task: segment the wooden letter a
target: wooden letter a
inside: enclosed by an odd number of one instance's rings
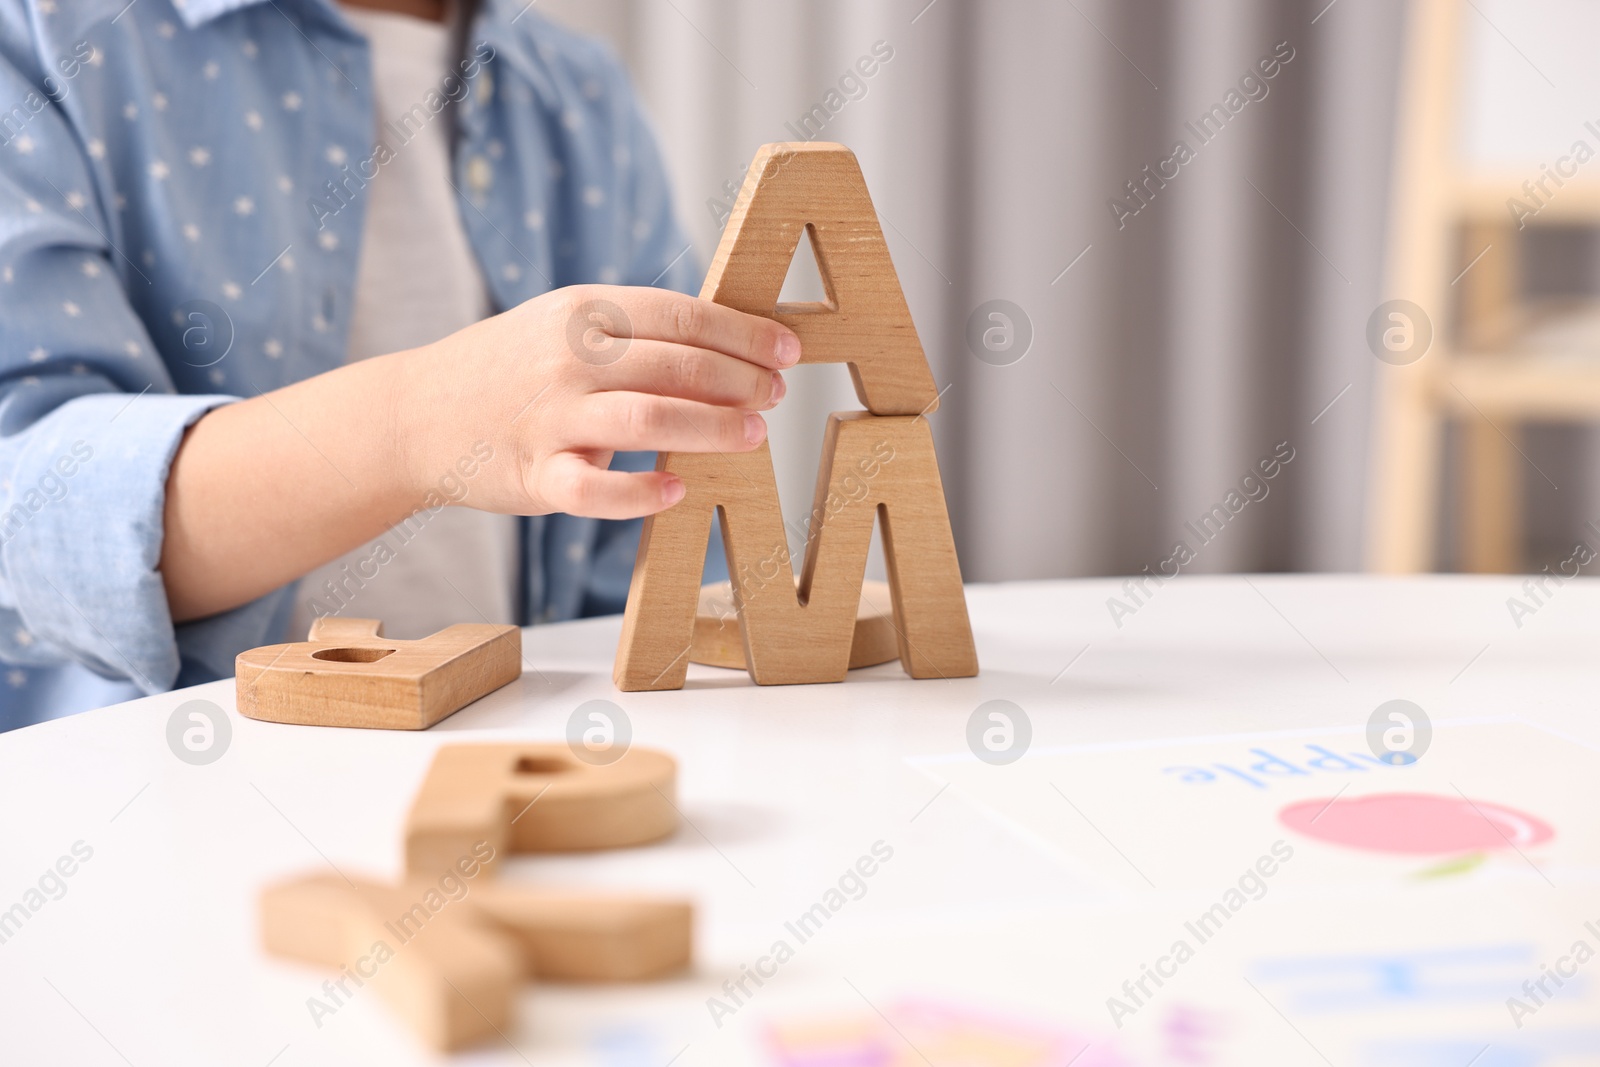
[[[880,519],[901,662],[912,678],[972,676],[978,668],[953,539],[927,417],[939,399],[857,161],[849,150],[838,144],[798,143],[763,146],[752,164],[701,292],[702,298],[785,323],[801,337],[804,363],[847,362],[865,412],[836,413],[828,419],[801,578],[794,578],[768,444],[743,454],[661,453],[656,468],[680,474],[688,489],[679,505],[645,520],[614,672],[615,683],[625,691],[680,689],[686,677],[704,555],[713,514],[720,516],[749,672],[758,685],[840,681],[845,677],[874,518]],[[779,293],[800,239],[809,232],[828,300],[811,304],[778,304]]]

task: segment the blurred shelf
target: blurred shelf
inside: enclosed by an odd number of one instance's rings
[[[1517,420],[1589,420],[1600,416],[1600,301],[1548,301],[1526,308],[1518,323],[1507,325],[1506,331],[1513,339],[1491,351],[1468,349],[1449,358],[1443,373],[1443,401],[1458,411],[1513,417]]]
[[[1526,173],[1510,174],[1476,174],[1461,179],[1456,188],[1457,212],[1462,219],[1469,221],[1519,221],[1529,226],[1591,222],[1600,225],[1600,173],[1588,178],[1581,172],[1557,188],[1554,177],[1547,184],[1551,194],[1530,196],[1523,184],[1546,176],[1549,172],[1532,169]],[[1507,204],[1515,198],[1532,210],[1532,214],[1518,217]]]

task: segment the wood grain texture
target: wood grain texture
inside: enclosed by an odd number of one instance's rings
[[[379,621],[328,617],[314,621],[308,641],[251,649],[236,656],[236,689],[238,712],[250,718],[291,724],[412,730],[426,729],[486,694],[518,678],[521,672],[521,632],[514,626],[458,624],[419,640],[384,639]]]
[[[371,985],[429,1046],[454,1051],[498,1037],[514,1027],[513,1008],[517,986],[530,977],[564,981],[618,982],[654,978],[684,968],[692,955],[693,906],[679,899],[511,887],[459,877],[447,882],[414,882],[396,885],[319,873],[268,888],[260,899],[263,944],[269,953],[338,971],[324,1002],[337,1009],[345,997]]]
[[[634,746],[610,764],[591,764],[577,758],[565,744],[486,744],[444,746],[438,751],[408,816],[405,833],[407,870],[412,879],[433,880],[450,869],[479,842],[488,842],[496,857],[484,865],[492,870],[502,853],[598,850],[644,844],[669,836],[679,824],[675,805],[676,761],[665,752]]]
[[[741,670],[747,669],[744,640],[730,582],[717,582],[702,586],[696,615],[690,661],[704,665]],[[864,581],[862,587],[853,633],[848,668],[854,670],[890,662],[899,656],[898,639],[893,618],[892,591],[886,582]]]
[[[709,269],[700,295],[721,304],[782,322],[796,332],[802,343],[802,364],[848,362],[859,400],[869,412],[890,415],[920,415],[937,409],[937,391],[856,157],[840,144],[798,142],[765,145],[755,155]],[[800,240],[809,233],[828,300],[821,303],[779,304],[780,291]]]
[[[767,446],[739,455],[672,453],[659,462],[683,476],[688,492],[681,503],[646,520],[632,582],[614,676],[617,685],[626,691],[681,688],[692,646],[704,550],[713,514],[719,511],[749,672],[757,684],[793,684],[841,681],[849,668],[854,627],[874,519],[881,518],[898,653],[907,673],[916,678],[972,676],[979,669],[929,424],[923,417],[879,417],[864,413],[836,413],[828,420],[804,564],[796,587]]]
[[[704,551],[714,514],[720,516],[748,672],[759,685],[841,681],[851,664],[853,635],[874,517],[882,518],[897,653],[913,678],[975,675],[977,664],[933,441],[925,416],[938,406],[936,390],[854,154],[839,144],[769,144],[757,152],[706,279],[701,297],[788,324],[802,340],[802,363],[849,361],[864,412],[836,414],[828,422],[803,568],[796,587],[767,443],[742,454],[661,453],[656,468],[680,475],[688,488],[683,502],[644,521],[613,678],[625,692],[681,688],[691,658]],[[777,300],[798,241],[810,233],[828,301],[809,305],[778,305]]]

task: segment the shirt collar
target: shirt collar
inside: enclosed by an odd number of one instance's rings
[[[265,0],[173,0],[174,6],[185,23],[191,29],[209,22],[227,12],[267,1]]]
[[[208,23],[223,15],[233,11],[270,2],[276,7],[320,9],[322,14],[338,24],[343,24],[335,0],[171,0],[188,28],[193,29]]]
[[[173,0],[174,5],[186,25],[192,29],[209,22],[222,15],[232,11],[266,2],[276,2],[276,0]],[[470,9],[494,9],[497,5],[491,0],[484,2],[466,1]],[[335,7],[334,0],[299,0],[299,2],[330,9]]]

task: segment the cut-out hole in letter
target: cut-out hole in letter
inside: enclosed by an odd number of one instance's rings
[[[552,775],[566,772],[572,769],[572,762],[556,758],[531,757],[522,757],[515,766],[515,773],[522,775]]]
[[[826,271],[826,262],[819,251],[814,227],[807,223],[787,271],[776,309],[777,313],[786,314],[837,312],[838,305]]]
[[[353,663],[371,663],[376,662],[394,653],[395,649],[356,647],[323,648],[312,653],[313,658],[325,661]]]

